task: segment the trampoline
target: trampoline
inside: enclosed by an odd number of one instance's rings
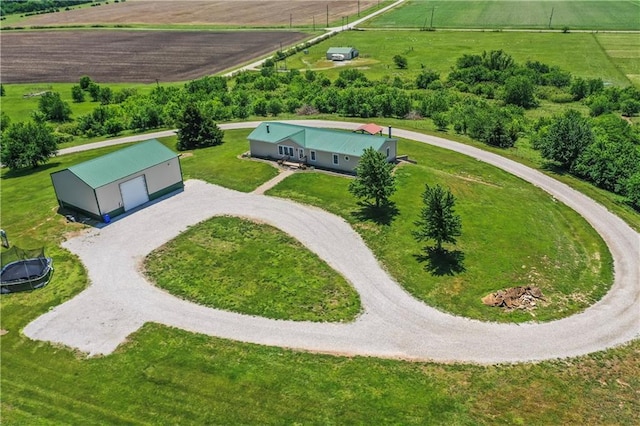
[[[0,272],[0,293],[4,294],[35,289],[43,287],[50,281],[53,270],[52,262],[51,258],[45,257],[43,248],[39,249],[25,250],[14,246],[9,250],[2,253],[2,268]]]

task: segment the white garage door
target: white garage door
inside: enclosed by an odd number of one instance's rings
[[[147,202],[149,199],[146,183],[144,175],[140,176],[120,184],[120,190],[124,206],[124,210],[127,211]]]

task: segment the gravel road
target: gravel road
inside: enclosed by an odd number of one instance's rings
[[[39,317],[23,330],[29,338],[62,343],[93,355],[110,353],[146,322],[154,322],[223,338],[325,353],[387,357],[421,360],[471,362],[486,364],[505,362],[522,362],[576,356],[608,348],[630,341],[640,335],[640,235],[620,219],[586,196],[539,172],[495,154],[444,139],[395,128],[393,135],[447,148],[499,167],[540,187],[581,214],[603,236],[614,258],[615,280],[610,292],[601,300],[580,314],[548,323],[500,324],[471,320],[440,312],[411,297],[384,271],[357,233],[342,219],[320,209],[258,194],[245,194],[198,181],[188,180],[184,191],[129,214],[100,229],[95,229],[65,242],[63,246],[79,256],[89,273],[91,285],[79,295]],[[149,284],[139,271],[144,256],[191,225],[216,215],[234,215],[263,221],[281,229],[299,240],[350,281],[360,295],[365,312],[353,323],[315,323],[273,320],[211,309],[179,299]],[[358,123],[298,120],[289,122],[324,127],[354,129]],[[223,126],[255,127],[257,122]]]

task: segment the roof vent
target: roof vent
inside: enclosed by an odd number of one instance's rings
[[[388,137],[391,138],[392,136],[392,127],[390,126],[388,126]]]
[[[269,123],[268,125],[267,123],[266,128],[267,133],[270,133]]]

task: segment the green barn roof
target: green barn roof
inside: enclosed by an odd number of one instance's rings
[[[352,47],[331,47],[327,50],[327,54],[342,54],[346,55],[350,54],[353,50],[356,50]]]
[[[144,142],[139,143],[103,156],[70,167],[67,169],[94,189],[126,177],[179,156],[154,138]]]
[[[360,157],[366,148],[371,147],[378,151],[389,138],[365,134],[344,131],[302,126],[277,122],[262,122],[248,137],[249,140],[253,140],[270,143],[277,144],[290,140],[305,148],[332,153],[357,156]]]

